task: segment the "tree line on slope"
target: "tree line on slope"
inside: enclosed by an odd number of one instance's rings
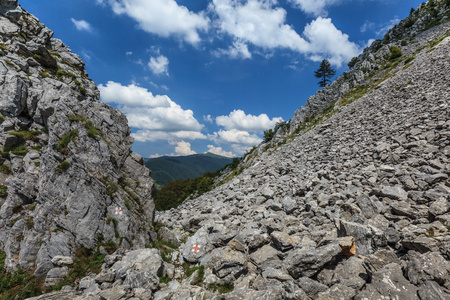
[[[156,209],[160,211],[178,207],[185,200],[190,197],[197,197],[213,189],[216,179],[223,174],[228,171],[232,173],[237,170],[240,160],[239,158],[234,158],[232,162],[224,167],[214,172],[205,172],[201,176],[196,178],[183,180],[179,179],[169,181],[165,186],[160,189],[154,189],[153,197]]]

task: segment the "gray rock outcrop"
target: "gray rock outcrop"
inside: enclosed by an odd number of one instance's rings
[[[2,173],[0,185],[7,186],[7,196],[0,199],[0,250],[6,253],[5,265],[9,269],[35,270],[35,275],[43,276],[50,270],[46,284],[52,285],[67,275],[67,263],[79,248],[93,249],[99,245],[110,241],[124,248],[143,248],[150,239],[149,234],[154,219],[154,205],[151,196],[153,184],[140,156],[130,150],[133,142],[126,118],[121,112],[99,101],[99,93],[93,81],[89,79],[81,59],[59,40],[52,38],[53,33],[34,17],[19,7],[16,1],[0,0],[0,115],[0,143],[2,147],[0,162]]]

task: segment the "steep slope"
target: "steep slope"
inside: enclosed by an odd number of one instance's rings
[[[448,299],[450,283],[450,182],[450,104],[449,100],[450,44],[447,1],[430,1],[415,12],[412,26],[403,25],[388,32],[385,46],[365,51],[357,60],[350,74],[363,74],[352,87],[354,76],[338,78],[343,94],[327,97],[322,109],[317,99],[308,103],[317,105],[316,111],[296,125],[292,132],[288,126],[283,126],[273,141],[260,145],[242,161],[245,169],[226,183],[196,199],[185,201],[178,209],[157,213],[154,240],[159,249],[140,249],[106,256],[101,274],[87,276],[76,285],[38,299],[306,299]],[[409,38],[410,32],[404,28],[412,28],[416,35],[404,45],[400,39],[391,40],[397,30]],[[391,49],[400,46],[404,56],[393,58]],[[362,69],[372,67],[369,74]],[[328,89],[315,96],[327,94]]]
[[[400,40],[376,50],[377,56],[366,51],[358,60],[364,63],[364,57],[380,57],[372,66],[380,71],[363,78],[364,87],[332,97],[333,107],[317,118],[304,117],[294,135],[280,134],[276,143],[262,145],[245,159],[249,166],[239,176],[214,190],[173,210],[157,214],[156,220],[169,227],[182,243],[180,253],[184,261],[205,266],[203,286],[217,287],[234,283],[234,291],[217,299],[443,299],[449,298],[450,196],[450,106],[449,97],[450,51],[449,22],[417,34],[402,50],[404,55],[399,61],[391,57],[390,48],[402,44]],[[181,285],[170,284],[154,296],[185,294],[203,296],[210,295],[206,289],[190,288],[188,279]],[[444,1],[435,1],[439,6],[441,19],[449,10]],[[429,2],[417,14],[429,17]]]
[[[144,165],[151,170],[151,175],[157,184],[162,185],[166,185],[171,180],[178,179],[182,179],[182,180],[199,177],[206,172],[213,172],[222,168],[226,165],[232,162],[233,159],[209,153],[199,154],[186,156],[172,157],[162,157],[151,159],[147,159],[144,161]]]
[[[67,275],[67,268],[61,268],[53,259],[58,256],[73,257],[79,248],[93,249],[102,243],[110,242],[125,248],[142,247],[149,241],[149,233],[154,215],[154,206],[151,196],[153,183],[141,157],[130,150],[133,141],[125,116],[119,111],[99,101],[99,91],[84,69],[84,62],[59,40],[52,38],[53,33],[31,15],[18,6],[17,1],[0,0],[0,30],[1,34],[0,49],[0,141],[2,148],[0,184],[8,186],[0,199],[0,250],[6,253],[5,263],[8,270],[34,270],[34,275],[57,274],[56,278],[48,278],[47,284],[53,284]]]
[[[450,235],[449,229],[450,219],[450,185],[447,177],[450,172],[450,108],[448,98],[450,91],[448,82],[450,38],[446,38],[432,52],[419,54],[413,65],[384,82],[380,87],[344,109],[324,123],[277,150],[254,166],[250,167],[234,180],[193,201],[186,202],[178,210],[160,214],[157,219],[168,226],[176,224],[188,232],[196,232],[194,236],[188,238],[182,249],[183,258],[192,263],[200,262],[212,270],[214,282],[232,281],[238,289],[232,294],[255,299],[264,295],[272,299],[303,299],[289,294],[307,288],[311,276],[324,294],[334,299],[342,291],[348,300],[357,294],[359,300],[383,283],[375,278],[376,271],[388,273],[384,266],[395,261],[395,270],[401,270],[402,263],[396,256],[401,255],[410,281],[401,277],[401,282],[409,291],[403,290],[400,295],[411,293],[411,299],[416,299],[415,290],[427,288],[420,284],[429,279],[438,281],[437,289],[443,291],[448,283]],[[347,259],[337,258],[341,248],[327,249],[338,237],[352,236],[356,243],[356,254],[382,261],[376,270],[367,271],[363,266],[370,260],[358,258]],[[428,261],[430,270],[422,271],[414,268],[424,261]],[[436,267],[441,273],[436,277],[425,275]],[[395,296],[395,290],[388,290],[383,296]],[[196,253],[192,252],[194,245],[199,245],[201,250]],[[392,259],[380,258],[392,253]],[[360,272],[365,276],[361,279],[357,277]]]

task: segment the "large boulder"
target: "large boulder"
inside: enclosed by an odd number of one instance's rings
[[[324,246],[319,247],[314,249],[308,247],[297,249],[292,250],[288,255],[284,261],[286,267],[292,277],[297,278],[304,276],[310,277],[317,273],[324,265],[334,260],[341,252],[341,248],[337,241]]]
[[[355,300],[372,299],[382,299],[386,297],[390,299],[419,299],[417,295],[417,287],[411,284],[403,275],[401,268],[398,264],[391,263],[374,273],[371,279],[371,283],[367,285],[365,290],[355,296]]]

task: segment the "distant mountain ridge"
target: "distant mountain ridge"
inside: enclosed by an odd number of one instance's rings
[[[144,165],[152,171],[152,177],[158,185],[166,185],[170,180],[179,179],[186,179],[195,178],[201,176],[203,173],[216,171],[228,164],[232,162],[232,158],[225,157],[210,153],[205,153],[203,154],[198,154],[186,156],[179,156],[177,157],[167,156],[156,158],[144,159]]]

